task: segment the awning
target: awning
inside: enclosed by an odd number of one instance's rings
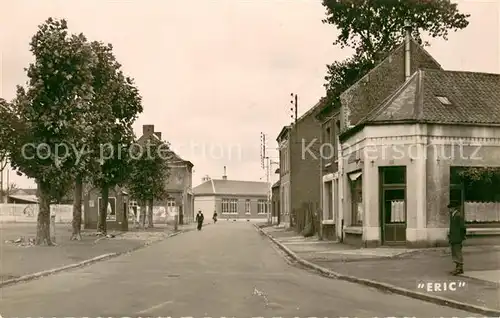
[[[351,181],[354,181],[358,179],[362,174],[362,172],[357,172],[349,174],[349,177]]]

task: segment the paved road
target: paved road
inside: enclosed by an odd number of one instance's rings
[[[352,317],[395,316],[437,317],[442,316],[473,316],[467,313],[396,295],[388,294],[356,284],[324,278],[289,265],[265,237],[258,234],[251,224],[221,222],[198,231],[180,235],[136,252],[80,269],[1,289],[0,314],[4,317],[22,317],[113,316],[230,317],[329,317],[348,316]]]

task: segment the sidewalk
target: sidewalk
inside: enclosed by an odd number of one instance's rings
[[[51,247],[31,245],[29,241],[34,239],[36,235],[36,224],[27,224],[13,223],[11,224],[0,224],[0,282],[15,278],[80,262],[110,253],[122,253],[139,248],[157,241],[162,240],[174,232],[172,226],[159,225],[151,229],[142,230],[132,229],[128,232],[108,232],[115,236],[111,238],[96,236],[96,231],[82,230],[82,241],[69,241],[72,230],[70,224],[57,224],[56,229],[56,246]],[[195,223],[178,227],[179,231],[195,230]]]
[[[392,285],[409,290],[441,297],[477,306],[500,310],[500,246],[464,246],[465,274],[458,277],[453,277],[447,273],[454,268],[449,250],[444,248],[420,249],[390,248],[386,247],[374,248],[355,248],[339,243],[324,241],[320,241],[316,238],[305,238],[292,231],[271,227],[261,228],[265,233],[269,234],[282,244],[301,258],[312,263],[340,274],[362,278]],[[419,283],[452,281],[452,280],[465,282],[465,287],[452,291],[428,292],[422,288],[418,288]]]

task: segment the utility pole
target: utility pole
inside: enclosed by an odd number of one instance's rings
[[[298,96],[297,94],[291,93],[291,96],[292,98],[290,102],[292,105],[291,109],[290,107],[291,112],[292,124],[297,124],[298,114]]]
[[[271,223],[270,211],[271,209],[270,203],[271,199],[271,195],[270,174],[270,170],[271,160],[269,156],[266,152],[266,136],[267,135],[262,132],[261,133],[261,167],[266,170],[266,181],[268,185],[267,201],[266,206],[267,218],[269,223]]]
[[[290,102],[292,105],[290,109],[291,110],[292,126],[289,137],[290,138],[289,147],[295,146],[296,141],[297,143],[298,135],[298,129],[297,125],[298,117],[298,95],[295,93],[291,93],[291,98]],[[294,221],[293,219],[294,215],[293,210],[292,210],[289,215],[290,220],[290,227],[294,227]],[[288,206],[292,209],[291,204]]]

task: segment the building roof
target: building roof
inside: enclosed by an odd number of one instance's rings
[[[168,162],[171,163],[175,163],[186,164],[192,167],[195,165],[190,161],[186,160],[181,157],[176,153],[173,150],[169,149],[169,157]],[[139,145],[140,144],[144,143],[148,140],[152,140],[158,142],[162,142],[162,140],[154,133],[146,135],[143,134],[138,140]]]
[[[290,130],[291,126],[290,125],[284,126],[278,135],[276,141],[278,141],[278,143],[281,139],[282,141],[283,136]]]
[[[356,127],[345,133],[344,137],[366,125],[375,124],[386,124],[407,122],[420,123],[451,124],[463,124],[500,125],[500,74],[494,74],[458,71],[449,71],[430,69],[421,69],[414,73],[410,79],[395,92],[365,116]]]
[[[38,197],[35,195],[24,195],[20,194],[22,195],[9,195],[9,198],[20,201],[35,203],[38,203]]]
[[[253,196],[267,196],[269,191],[270,186],[269,183],[265,182],[247,181],[233,180],[211,179],[193,188],[193,192],[195,196],[212,195],[230,195]]]
[[[37,188],[28,188],[26,189],[14,189],[9,192],[11,193],[9,194],[18,196],[25,195],[31,195],[36,196],[37,194]]]
[[[405,41],[402,41],[397,47],[388,54],[374,67],[355,83],[343,92],[340,96],[342,103],[342,110],[344,117],[344,125],[353,126],[360,124],[362,119],[391,95],[406,82],[404,75],[405,45]],[[434,69],[443,70],[440,64],[421,46],[411,37],[410,46],[410,63],[412,74],[420,69]],[[398,74],[397,80],[387,80],[388,84],[392,86],[392,90],[386,91],[386,87],[376,84],[370,85],[370,83],[376,83],[382,81],[386,81],[386,77],[389,70],[395,71],[394,76]],[[382,91],[373,91],[374,85],[378,89],[382,88]],[[394,62],[402,59],[402,63],[396,63]]]
[[[327,100],[325,97],[321,97],[318,102],[307,111],[303,114],[297,119],[297,122],[299,122],[311,115],[314,116],[320,110],[327,105]]]
[[[500,74],[490,74],[484,73],[423,69],[418,71],[398,90],[366,116],[361,122],[370,123],[406,120],[415,120],[421,122],[447,124],[458,124],[462,123],[473,124],[500,124]]]
[[[273,188],[279,187],[280,185],[280,180],[279,180],[273,184],[272,187]]]

